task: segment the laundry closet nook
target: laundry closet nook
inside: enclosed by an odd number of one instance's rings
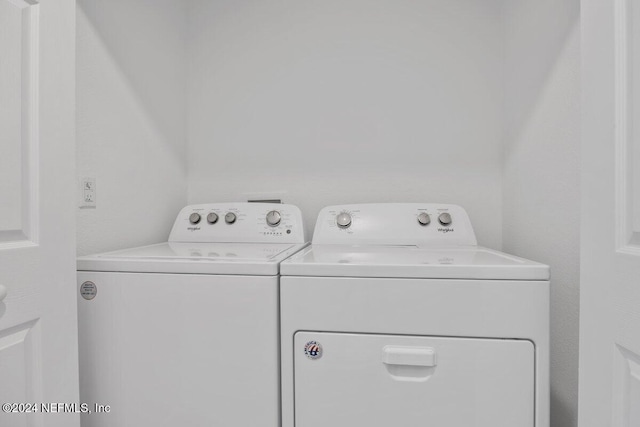
[[[77,240],[79,256],[164,241],[179,210],[187,204],[273,199],[297,205],[303,213],[307,236],[311,236],[319,210],[326,205],[345,203],[402,202],[454,203],[466,207],[480,245],[542,262],[551,266],[551,426],[577,426],[580,191],[580,1],[488,0],[385,0],[313,1],[159,0],[109,1],[79,0],[77,4],[77,181],[96,180],[96,206],[77,209]]]
[[[631,0],[0,0],[0,384],[0,426],[87,427],[163,424],[294,427],[365,423],[371,426],[430,422],[478,427],[624,427],[640,425],[637,399],[640,388],[640,262],[639,119],[640,7]]]

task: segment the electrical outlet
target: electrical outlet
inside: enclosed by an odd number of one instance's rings
[[[81,180],[80,197],[80,208],[96,208],[96,179],[92,177],[86,177]]]

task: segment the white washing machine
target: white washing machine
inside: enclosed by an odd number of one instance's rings
[[[467,212],[459,206],[439,204],[368,204],[327,207],[320,212],[311,245],[281,264],[282,427],[390,427],[549,427],[549,270],[547,266],[478,246]]]
[[[295,205],[246,203],[241,204],[212,204],[188,206],[179,213],[167,243],[85,257],[78,259],[78,287],[81,399],[94,413],[82,415],[82,427],[149,427],[204,426],[237,427],[256,426],[279,427],[279,326],[278,303],[280,261],[306,246],[301,211]]]

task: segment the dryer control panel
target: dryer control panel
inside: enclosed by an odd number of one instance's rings
[[[182,209],[175,222],[169,238],[169,242],[211,242],[256,243],[305,243],[303,223],[301,211],[296,206],[285,204],[259,203],[216,203],[212,204],[191,205]]]
[[[313,238],[313,244],[389,245],[441,246],[446,245],[477,246],[477,241],[468,214],[461,206],[446,204],[383,203],[375,204],[341,205],[325,207],[319,214]]]

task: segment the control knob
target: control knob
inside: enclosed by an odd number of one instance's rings
[[[195,212],[191,214],[189,218],[189,222],[194,225],[199,223],[201,219],[201,215]]]
[[[207,222],[210,224],[215,224],[218,220],[219,218],[217,214],[213,212],[212,212],[207,215]]]
[[[424,213],[420,213],[417,218],[419,224],[423,226],[425,226],[429,225],[431,220],[429,215],[428,214],[423,212]]]
[[[451,224],[452,222],[452,218],[450,214],[446,212],[444,212],[439,215],[438,219],[441,225],[447,226]]]
[[[235,213],[229,212],[225,215],[225,222],[228,224],[232,224],[236,221],[237,217]]]
[[[343,213],[338,214],[336,218],[336,222],[339,228],[347,228],[351,225],[352,221],[351,215],[345,212],[341,212]]]
[[[272,210],[266,214],[266,221],[269,226],[274,227],[278,226],[280,224],[281,220],[281,213],[275,210]]]

